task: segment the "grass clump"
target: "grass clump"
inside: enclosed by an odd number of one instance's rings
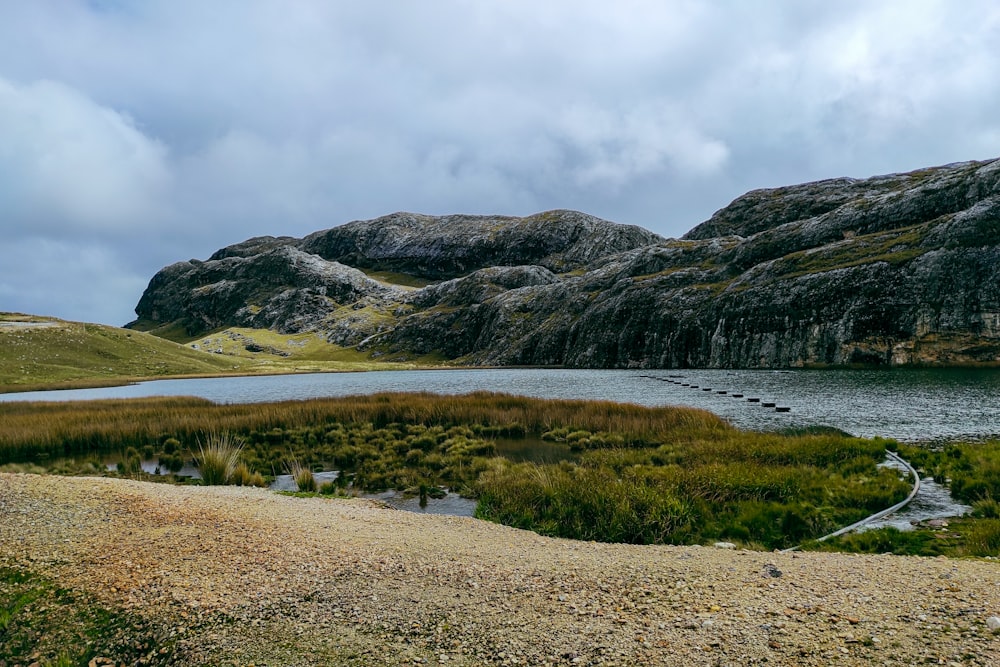
[[[200,451],[196,458],[203,485],[223,485],[231,483],[234,479],[240,460],[240,455],[245,443],[242,439],[227,432],[210,435],[206,444],[199,443]],[[241,475],[249,474],[248,469],[245,474],[241,469]]]
[[[252,471],[245,462],[240,461],[236,465],[229,479],[229,483],[238,486],[245,486],[266,487],[267,483],[263,476],[258,472]]]
[[[292,463],[290,472],[295,483],[298,491],[310,493],[317,491],[317,483],[314,475],[311,469],[303,465],[296,460]]]
[[[965,551],[967,555],[980,557],[1000,555],[1000,519],[991,518],[978,520],[970,524],[963,534],[965,541]]]

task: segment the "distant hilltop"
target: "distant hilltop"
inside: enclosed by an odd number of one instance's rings
[[[258,237],[219,250],[206,261],[181,261],[157,272],[137,305],[135,328],[188,339],[230,327],[268,329],[282,333],[316,332],[332,344],[392,360],[431,354],[465,364],[662,368],[694,367],[765,368],[841,365],[1000,365],[1000,161],[955,164],[866,179],[836,179],[746,193],[680,239],[666,239],[641,228],[617,224],[574,211],[552,211],[523,218],[459,215],[438,217],[404,213],[345,224],[304,237]]]

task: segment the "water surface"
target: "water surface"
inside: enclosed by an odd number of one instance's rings
[[[247,403],[355,395],[389,391],[458,394],[484,390],[547,398],[603,399],[651,406],[682,405],[706,409],[742,428],[767,430],[816,425],[831,426],[862,437],[882,436],[913,443],[957,439],[975,440],[1000,437],[1000,369],[797,370],[791,371],[734,370],[664,370],[654,371],[508,368],[419,371],[387,371],[167,380],[151,381],[123,387],[0,394],[0,401],[31,400],[76,400],[154,396],[198,396],[220,403]],[[761,404],[770,401],[790,412],[778,412]],[[749,397],[761,399],[760,403],[747,402]]]

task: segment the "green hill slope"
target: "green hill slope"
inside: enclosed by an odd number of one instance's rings
[[[249,360],[200,352],[149,334],[102,325],[64,321],[59,319],[11,313],[0,313],[0,392],[22,391],[34,388],[60,386],[91,386],[105,384],[119,384],[130,379],[166,376],[230,373],[247,369],[254,364]]]

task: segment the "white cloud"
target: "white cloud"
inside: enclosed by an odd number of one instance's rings
[[[53,81],[42,81],[22,86],[0,79],[0,196],[9,230],[18,233],[62,232],[70,235],[119,233],[144,224],[162,215],[163,197],[170,179],[165,146],[143,135],[128,117],[100,105],[68,86]]]

